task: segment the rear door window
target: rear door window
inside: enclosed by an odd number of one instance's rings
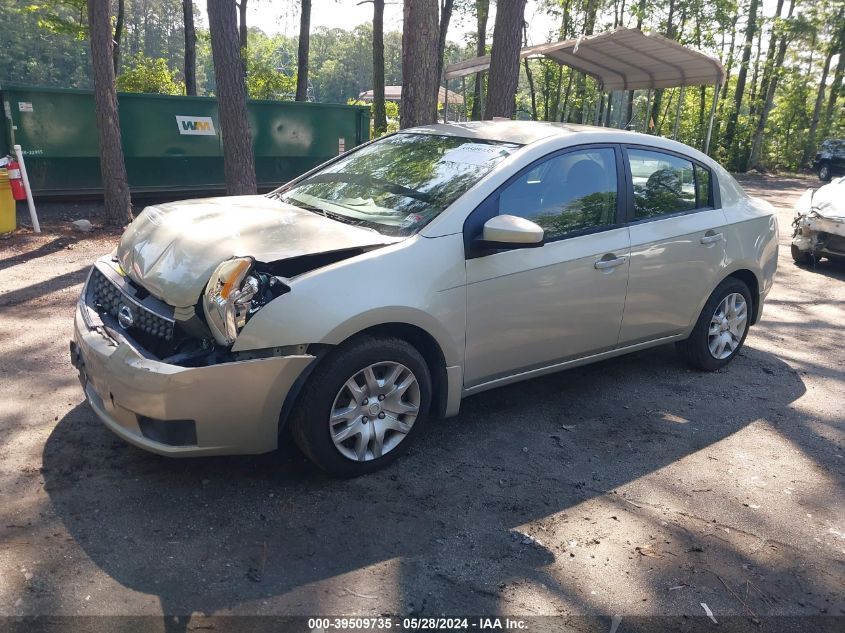
[[[698,207],[695,175],[692,161],[673,155],[656,151],[630,148],[627,153],[632,179],[634,198],[634,217],[638,220],[694,210]]]

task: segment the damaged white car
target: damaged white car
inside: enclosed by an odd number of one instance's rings
[[[818,189],[807,189],[796,204],[793,225],[795,229],[790,252],[795,262],[802,265],[813,263],[823,257],[836,262],[845,263],[845,177],[841,177]]]

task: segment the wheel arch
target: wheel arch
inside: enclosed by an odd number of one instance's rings
[[[728,274],[724,279],[735,278],[743,282],[749,289],[751,293],[752,307],[752,317],[749,325],[753,325],[757,323],[759,319],[761,310],[760,309],[762,303],[760,299],[760,283],[756,274],[748,268],[741,268]]]
[[[449,399],[449,386],[446,360],[443,349],[437,339],[422,327],[405,322],[386,322],[367,327],[352,334],[335,344],[314,344],[308,346],[308,352],[314,354],[315,359],[300,376],[292,387],[285,399],[279,416],[279,434],[284,430],[291,413],[297,405],[303,388],[316,368],[328,358],[333,350],[353,340],[363,336],[399,338],[411,344],[423,357],[429,369],[432,386],[432,413],[438,417],[444,417]]]
[[[759,275],[750,268],[741,265],[733,270],[724,272],[702,298],[694,314],[694,318],[686,330],[686,336],[690,333],[694,327],[697,320],[708,300],[717,287],[727,279],[733,278],[741,281],[747,285],[751,294],[752,306],[750,326],[757,323],[761,315],[762,304],[760,297],[761,280]]]
[[[350,340],[359,336],[394,337],[405,341],[412,345],[424,358],[429,369],[432,386],[432,403],[434,416],[441,417],[445,414],[448,397],[447,365],[444,352],[436,338],[422,327],[403,322],[388,322],[369,327],[348,338]]]

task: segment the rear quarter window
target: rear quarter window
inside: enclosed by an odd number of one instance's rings
[[[729,206],[736,204],[742,199],[748,197],[746,193],[729,172],[716,163],[713,169],[714,186],[718,182],[721,203],[722,207]]]

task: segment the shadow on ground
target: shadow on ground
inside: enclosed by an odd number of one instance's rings
[[[791,404],[806,391],[799,375],[773,355],[749,348],[726,370],[712,374],[691,373],[681,365],[670,348],[661,348],[480,394],[465,401],[459,418],[433,422],[410,453],[383,472],[351,481],[331,480],[316,472],[292,447],[259,457],[172,460],[144,453],[118,440],[96,420],[86,404],[80,404],[58,422],[43,451],[45,489],[56,513],[91,560],[126,588],[160,597],[163,614],[238,612],[238,605],[283,596],[272,612],[316,614],[362,612],[370,614],[390,602],[393,614],[500,613],[503,592],[528,583],[584,613],[594,611],[590,593],[553,569],[555,559],[590,564],[589,549],[567,549],[564,533],[551,533],[531,543],[515,532],[521,525],[565,512],[597,496],[619,510],[591,518],[597,535],[620,530],[617,515],[641,508],[640,525],[656,520],[644,502],[625,498],[616,488],[708,448],[757,421],[768,420],[797,444],[820,443],[793,414],[789,424],[778,424]],[[664,587],[684,572],[694,574],[729,558],[732,565],[759,565],[717,535],[704,544],[689,526],[670,522],[655,529],[671,533],[676,551],[685,552],[683,561],[660,555],[646,562],[654,567],[637,579],[654,615],[673,607]],[[825,594],[827,581],[785,554],[765,572],[769,580],[798,574],[808,593]],[[167,630],[183,630],[186,621],[165,618]],[[388,581],[397,593],[393,596],[372,595]],[[770,592],[761,610],[777,612],[776,599]],[[630,545],[631,557],[646,557],[636,543]],[[717,449],[709,453],[714,469],[720,468]],[[371,568],[371,585],[361,572]]]

